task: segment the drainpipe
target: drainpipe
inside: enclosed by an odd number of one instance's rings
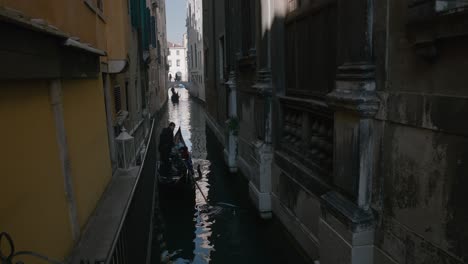
[[[117,159],[116,154],[115,137],[112,120],[112,111],[111,107],[112,103],[111,101],[110,86],[110,81],[109,74],[105,74],[103,75],[104,81],[104,91],[105,103],[106,117],[107,125],[108,139],[110,156],[111,160],[112,168],[113,172],[117,167]]]
[[[73,240],[77,243],[80,233],[80,228],[78,222],[77,206],[74,192],[72,174],[70,163],[69,153],[66,136],[62,100],[62,88],[60,80],[52,80],[49,87],[50,93],[50,99],[55,121],[58,147],[62,171],[64,179],[65,196],[69,211],[69,215]]]

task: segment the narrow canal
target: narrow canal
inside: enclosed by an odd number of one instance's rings
[[[176,124],[176,131],[180,125],[186,142],[191,152],[195,166],[201,165],[202,176],[198,181],[200,188],[193,189],[193,193],[182,195],[184,199],[177,199],[160,197],[158,212],[160,224],[156,236],[160,238],[162,246],[158,252],[162,263],[307,263],[281,225],[275,219],[267,221],[260,220],[249,200],[248,191],[248,182],[239,174],[230,174],[223,161],[223,150],[212,131],[207,127],[204,109],[196,102],[189,98],[187,90],[183,89],[176,89],[181,95],[180,102],[176,104],[168,103],[168,119]]]

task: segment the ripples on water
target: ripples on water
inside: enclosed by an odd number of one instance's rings
[[[247,182],[240,180],[241,176],[229,174],[223,162],[223,150],[216,141],[211,131],[207,131],[204,110],[199,104],[190,100],[187,89],[176,89],[181,96],[177,105],[168,100],[168,119],[176,124],[176,131],[180,125],[186,144],[191,152],[195,169],[200,164],[202,175],[196,175],[199,188],[195,187],[186,199],[169,200],[161,197],[159,204],[162,234],[158,234],[164,243],[161,255],[161,263],[303,263],[301,258],[291,258],[288,254],[294,251],[288,243],[281,239],[278,245],[272,244],[273,233],[280,233],[276,227],[271,227],[271,222],[261,222],[249,202]]]
[[[168,102],[168,119],[176,124],[176,130],[180,127],[187,146],[191,152],[195,168],[200,164],[202,175],[195,175],[199,178],[197,182],[199,188],[194,188],[195,196],[195,205],[191,208],[173,208],[173,210],[192,210],[193,214],[192,224],[194,228],[193,233],[195,237],[192,242],[194,247],[192,255],[193,259],[186,259],[184,255],[187,255],[187,249],[179,249],[172,252],[168,251],[163,253],[163,260],[167,263],[209,263],[211,259],[211,252],[215,249],[210,240],[212,233],[212,226],[215,222],[215,217],[221,213],[222,208],[210,206],[204,198],[209,196],[210,185],[207,178],[210,173],[210,162],[206,160],[207,152],[206,147],[205,118],[202,107],[190,101],[188,92],[184,89],[176,89],[180,96],[179,103]],[[183,234],[180,238],[186,237]],[[160,201],[162,203],[168,201]],[[170,224],[166,222],[166,226]]]

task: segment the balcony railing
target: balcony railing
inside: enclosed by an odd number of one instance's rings
[[[135,141],[136,155],[135,159],[137,162],[138,165],[142,160],[140,153],[146,142],[145,142],[148,137],[149,130],[151,125],[151,121],[147,118],[142,118],[136,125],[132,131],[130,131],[130,135],[134,137]]]
[[[279,149],[285,152],[313,171],[323,180],[327,182],[331,182],[333,161],[333,113],[324,102],[315,100],[309,100],[287,97],[280,97],[283,116],[282,137],[281,135]]]
[[[154,130],[154,120],[151,126],[146,152],[143,157],[141,166],[134,189],[132,190],[131,197],[125,209],[124,216],[122,220],[105,263],[108,264],[133,263],[148,263],[151,257],[152,228],[153,224],[153,211],[155,200],[155,196],[156,180],[155,176],[156,172],[156,139],[153,134]]]

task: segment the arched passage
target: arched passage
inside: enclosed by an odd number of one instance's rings
[[[177,79],[175,80],[181,81],[182,79],[182,74],[179,70],[179,72],[177,72],[175,78]]]

